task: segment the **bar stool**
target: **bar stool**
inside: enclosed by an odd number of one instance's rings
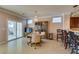
[[[62,43],[63,41],[63,30],[61,29],[57,29],[57,42],[59,38],[60,40],[61,38]]]

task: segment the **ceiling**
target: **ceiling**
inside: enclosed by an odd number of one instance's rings
[[[53,16],[62,15],[63,13],[70,12],[72,10],[73,6],[74,5],[1,5],[0,7],[13,11],[25,16],[28,17],[41,16],[39,17],[46,16]],[[37,11],[37,13],[34,12]]]

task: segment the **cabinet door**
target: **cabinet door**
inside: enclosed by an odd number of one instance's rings
[[[78,26],[78,20],[75,16],[74,18],[74,28],[77,28]]]
[[[77,17],[77,26],[79,29],[79,17]]]
[[[75,22],[74,17],[71,17],[70,20],[70,28],[74,28],[74,24]]]
[[[71,17],[70,20],[70,28],[78,28],[79,26],[79,17]]]

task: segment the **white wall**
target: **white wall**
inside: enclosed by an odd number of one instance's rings
[[[63,29],[63,23],[59,24],[55,23],[52,22],[52,17],[49,17],[45,18],[38,18],[39,23],[41,21],[48,21],[48,32],[52,33],[56,33],[56,29]],[[33,22],[34,24],[34,20],[33,18]],[[62,20],[62,22],[63,22],[63,21]],[[32,25],[33,25],[33,24],[32,23]]]
[[[8,32],[7,34],[8,28],[8,23],[9,17],[10,17],[14,18],[11,20],[18,22],[16,21],[21,21],[18,17],[10,15],[6,13],[0,12],[0,43],[4,41],[7,41],[8,35],[7,36]]]
[[[64,15],[64,20],[63,29],[68,30],[70,30],[70,15],[66,15],[68,14]]]

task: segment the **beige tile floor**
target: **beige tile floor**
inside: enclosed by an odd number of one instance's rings
[[[65,51],[63,44],[62,45],[61,41],[58,42],[55,40],[41,39],[43,40],[42,46],[41,44],[41,48],[39,45],[35,50],[34,47],[32,47],[28,46],[26,42],[27,42],[27,39],[25,38],[21,38],[16,40],[6,43],[8,44],[6,44],[0,45],[0,53],[7,54],[70,54],[70,49],[66,49]]]

